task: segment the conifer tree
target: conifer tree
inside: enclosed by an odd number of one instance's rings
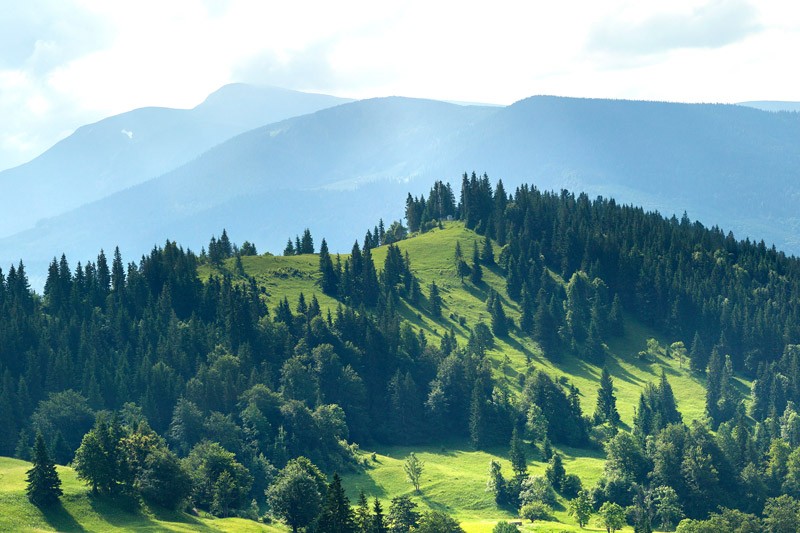
[[[429,296],[430,310],[432,315],[437,318],[440,318],[442,314],[442,300],[439,291],[438,287],[434,281],[432,281],[429,287]]]
[[[504,337],[508,335],[508,321],[500,297],[495,295],[491,303],[491,309],[490,309],[492,324],[492,330],[495,336],[500,337]]]
[[[49,457],[42,433],[38,433],[35,440],[33,462],[33,467],[27,471],[27,483],[26,492],[29,499],[36,505],[43,506],[55,503],[63,493],[61,487],[61,482],[53,462]]]
[[[382,507],[377,497],[373,501],[373,514],[371,518],[370,524],[369,533],[387,533],[387,531]]]
[[[565,469],[563,465],[563,461],[559,453],[554,453],[549,462],[545,472],[546,477],[550,483],[556,490],[560,492],[566,473]]]
[[[483,246],[481,252],[481,261],[484,265],[491,266],[495,264],[494,252],[491,240],[488,235],[484,237]]]
[[[321,287],[324,294],[331,295],[335,295],[339,283],[333,263],[329,253],[328,246],[325,239],[323,238],[320,246],[319,265],[321,276]]]
[[[356,529],[359,533],[368,532],[371,524],[371,513],[369,507],[368,501],[363,489],[359,490],[358,502],[354,511],[354,521]]]
[[[353,513],[348,499],[341,484],[341,479],[337,473],[335,473],[331,482],[328,486],[318,524],[318,530],[333,533],[351,533],[355,532],[355,527]]]
[[[616,398],[613,389],[613,381],[607,369],[604,367],[601,374],[600,387],[598,391],[597,402],[594,417],[595,425],[606,422],[615,428],[619,425],[620,417],[616,405]]]
[[[301,249],[300,253],[305,254],[314,254],[314,246],[312,237],[309,229],[307,227],[303,233],[301,244]]]
[[[477,242],[474,243],[473,251],[472,264],[470,272],[470,279],[473,284],[477,285],[481,283],[483,274],[477,244]]]
[[[510,452],[509,452],[512,468],[516,476],[523,476],[527,471],[527,462],[524,449],[524,444],[519,434],[516,424],[513,429],[510,444]]]
[[[284,257],[285,256],[291,256],[296,254],[295,246],[294,245],[290,237],[287,242],[287,244],[283,252]]]

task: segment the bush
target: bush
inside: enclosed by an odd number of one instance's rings
[[[518,533],[519,531],[518,527],[514,524],[505,521],[501,521],[496,524],[491,533]]]
[[[570,499],[576,498],[578,494],[582,489],[582,484],[580,479],[577,475],[573,474],[567,474],[564,478],[561,487],[561,493],[565,498]]]
[[[533,502],[527,503],[522,506],[519,511],[520,517],[531,521],[532,522],[536,520],[547,520],[551,518],[551,508],[547,505],[541,502]]]

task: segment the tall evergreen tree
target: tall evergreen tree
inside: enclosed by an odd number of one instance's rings
[[[474,285],[478,285],[481,283],[483,274],[481,264],[480,256],[478,251],[477,242],[475,242],[473,248],[472,265],[470,271],[470,280]]]
[[[355,532],[355,527],[353,513],[348,499],[341,484],[341,479],[337,472],[328,486],[318,524],[318,529],[327,533],[351,533]]]
[[[523,476],[527,471],[527,462],[524,448],[524,444],[518,430],[517,426],[515,425],[512,431],[512,435],[510,443],[510,450],[509,454],[512,468],[516,476]]]
[[[613,381],[606,367],[603,367],[600,381],[595,412],[593,417],[595,424],[608,423],[615,428],[619,425],[620,417],[616,405],[616,398],[613,389]]]
[[[491,240],[488,236],[484,236],[483,245],[481,252],[481,261],[484,265],[491,266],[495,264],[494,252]]]
[[[429,297],[430,311],[433,316],[437,318],[440,318],[442,314],[442,299],[440,295],[438,287],[434,281],[432,281],[429,287]]]
[[[325,239],[323,238],[321,243],[319,257],[319,267],[321,275],[321,280],[320,282],[323,293],[330,295],[335,295],[338,287],[339,281],[336,274],[333,263],[329,253],[328,246]]]
[[[27,471],[26,481],[27,481],[26,493],[28,497],[35,505],[44,506],[49,505],[56,502],[63,493],[61,486],[61,481],[56,470],[55,465],[48,454],[44,439],[40,433],[38,433],[34,444],[33,467]]]

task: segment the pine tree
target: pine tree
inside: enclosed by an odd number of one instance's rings
[[[387,531],[384,517],[382,507],[379,500],[375,497],[373,504],[373,515],[371,519],[371,525],[370,523],[369,533],[387,533]]]
[[[439,319],[442,315],[442,300],[439,291],[438,287],[434,281],[432,281],[429,288],[429,297],[430,309],[431,315]]]
[[[354,511],[354,521],[356,529],[359,533],[369,532],[369,530],[371,523],[371,515],[367,498],[362,488],[359,492],[358,502]]]
[[[290,237],[287,242],[287,244],[283,252],[284,257],[285,256],[292,256],[296,254],[295,247]]]
[[[327,533],[350,533],[355,532],[355,527],[352,509],[350,507],[350,503],[343,489],[339,475],[335,473],[331,482],[328,486],[326,496],[318,523],[319,531],[323,531]]]
[[[488,236],[485,236],[481,253],[481,261],[484,265],[491,266],[495,264],[494,253],[491,240]]]
[[[63,493],[61,487],[61,482],[52,460],[49,458],[44,439],[40,433],[36,437],[34,448],[33,467],[27,471],[27,485],[26,492],[30,500],[36,505],[42,506],[51,504],[56,502]]]
[[[477,245],[475,241],[473,249],[472,266],[470,272],[470,279],[473,284],[477,285],[481,283],[483,274]]]
[[[499,296],[495,296],[492,301],[492,304],[490,309],[491,317],[492,330],[495,336],[500,337],[506,337],[508,334],[508,320],[503,308],[502,302]]]
[[[546,477],[550,483],[556,490],[560,492],[566,475],[565,469],[563,465],[563,461],[559,453],[555,453],[550,459],[545,472]]]
[[[301,244],[301,249],[299,253],[304,254],[314,254],[314,249],[313,240],[309,229],[307,227],[303,233]]]
[[[527,463],[524,448],[524,444],[519,435],[518,427],[515,425],[513,429],[510,444],[510,452],[509,452],[512,468],[516,476],[523,476],[527,471]]]
[[[620,417],[616,405],[616,398],[613,389],[613,381],[607,369],[604,367],[601,374],[600,387],[598,391],[597,402],[594,417],[594,424],[600,424],[606,422],[615,428],[619,425]]]
[[[329,253],[328,246],[325,239],[323,238],[320,246],[319,263],[319,267],[321,275],[321,286],[323,293],[333,296],[336,292],[339,283],[333,263]]]

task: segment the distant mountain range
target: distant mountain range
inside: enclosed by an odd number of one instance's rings
[[[138,109],[102,120],[82,127],[29,163],[0,172],[0,188],[6,197],[24,199],[8,204],[3,202],[4,215],[0,221],[0,238],[32,227],[40,219],[52,217],[163,174],[195,158],[210,148],[240,133],[267,124],[350,101],[326,95],[304,93],[279,88],[232,84],[221,88],[192,110],[151,107]]]
[[[457,192],[461,173],[475,171],[503,180],[508,190],[531,181],[544,189],[585,191],[591,196],[601,195],[680,217],[683,212],[709,226],[717,225],[741,238],[761,239],[791,253],[800,252],[796,207],[800,189],[800,113],[770,113],[740,105],[683,104],[548,97],[532,97],[507,107],[471,106],[396,97],[351,102],[266,125],[228,139],[174,170],[109,195],[42,222],[34,228],[0,240],[0,265],[25,258],[31,272],[43,272],[47,261],[64,251],[72,262],[92,258],[98,250],[119,244],[127,259],[133,259],[169,237],[197,250],[224,227],[235,241],[251,240],[262,251],[280,252],[287,239],[309,226],[317,242],[325,236],[333,250],[349,251],[354,230],[366,231],[382,217],[386,223],[403,215],[405,194],[426,192],[434,179],[451,180]],[[87,175],[70,183],[91,184],[94,176]],[[108,130],[121,136],[118,123]]]
[[[790,112],[800,112],[800,102],[784,101],[749,101],[740,103],[740,105],[773,112],[787,111]]]

